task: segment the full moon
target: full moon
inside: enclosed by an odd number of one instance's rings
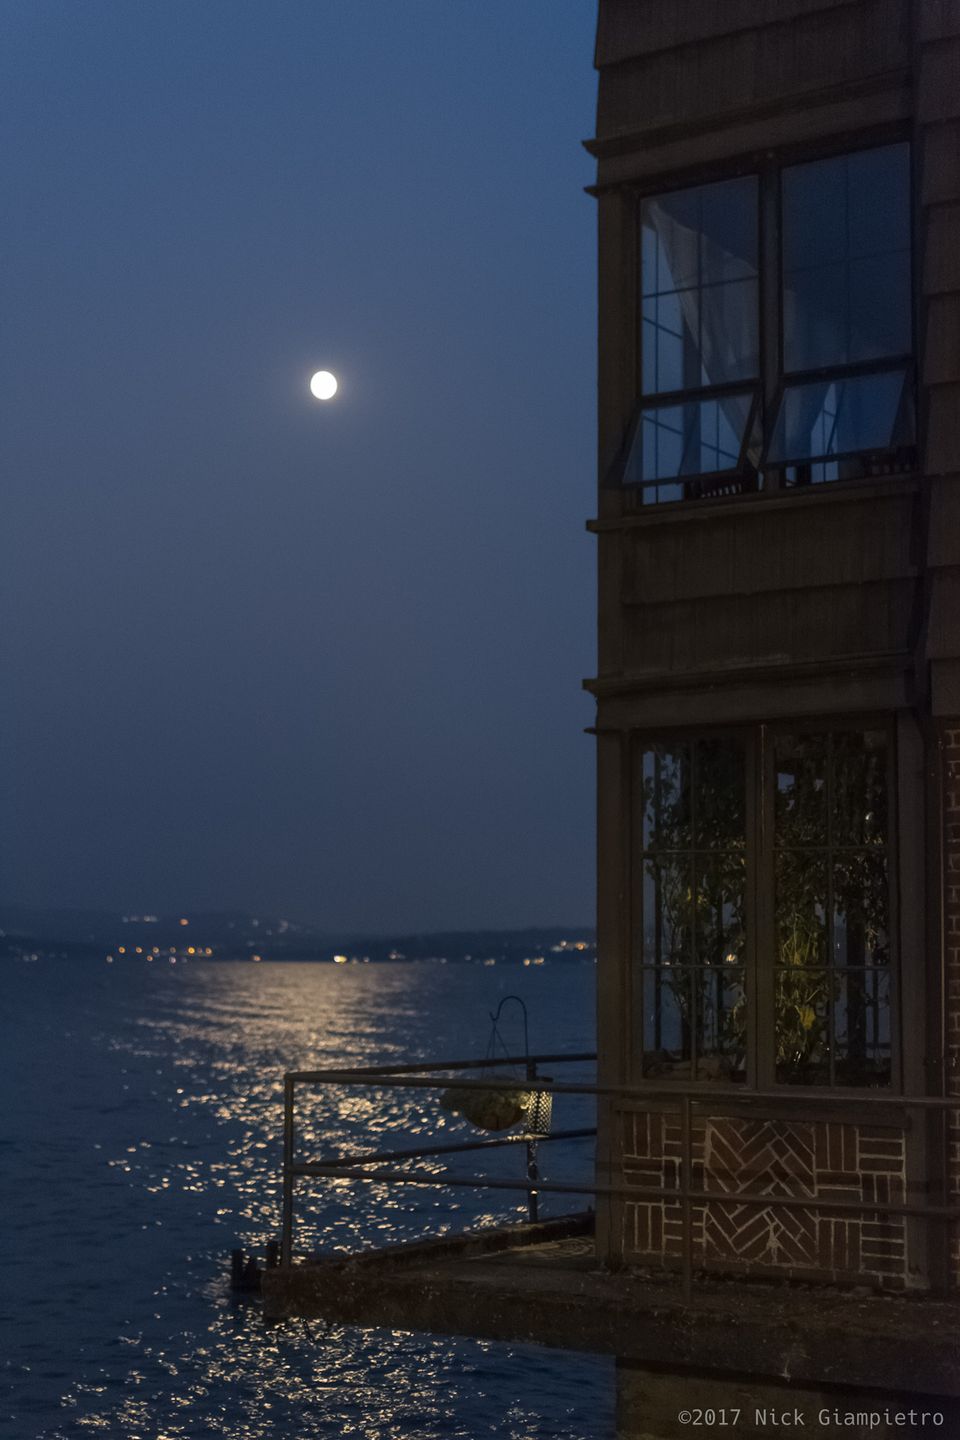
[[[310,390],[315,397],[321,400],[330,400],[338,390],[338,382],[335,376],[329,371],[322,370],[315,373],[310,380]]]

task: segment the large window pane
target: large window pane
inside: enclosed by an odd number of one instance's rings
[[[777,989],[776,1028],[779,1078],[789,1083],[860,1085],[890,1082],[889,976],[891,971],[890,880],[887,856],[889,733],[878,728],[869,730],[839,729],[818,734],[778,736],[775,743],[776,802],[775,807],[775,907],[777,931]]]
[[[697,897],[695,943],[697,963],[719,966],[743,962],[745,942],[745,869],[742,857],[701,855],[696,860]]]
[[[643,394],[651,395],[675,389],[691,389],[757,377],[759,360],[757,305],[758,271],[757,182],[753,176],[647,198],[641,205],[643,344],[642,360]]]
[[[892,266],[889,255],[864,256],[852,267],[849,278],[848,353],[852,364],[909,353],[911,349],[911,294],[909,265]],[[882,294],[884,303],[877,304]]]
[[[825,966],[828,958],[827,941],[827,860],[818,852],[781,850],[775,856],[775,901],[777,944],[777,963],[782,966],[805,968]]]
[[[785,288],[783,297],[785,334],[784,343],[784,366],[788,373],[816,369],[847,362],[847,347],[848,267],[841,263],[830,263],[814,269],[805,269],[785,277]]]
[[[691,844],[691,816],[692,747],[682,742],[674,746],[658,746],[645,749],[642,755],[643,794],[642,842],[644,850],[688,850]]]
[[[692,861],[689,856],[677,855],[658,861],[649,859],[644,863],[642,900],[644,920],[642,957],[645,963],[669,966],[691,963],[693,959],[693,938]]]
[[[778,971],[776,977],[775,1002],[777,1019],[776,1038],[776,1067],[778,1080],[785,1083],[830,1084],[830,975],[826,969],[816,970],[789,969]]]
[[[841,266],[845,263],[847,250],[848,178],[845,156],[786,168],[782,176],[782,204],[783,266],[785,283],[789,284],[790,277],[807,270],[822,270],[834,265]]]
[[[743,971],[732,966],[695,971],[697,1030],[697,1055],[696,1078],[714,1080],[742,1078],[746,1067],[746,1001]]]
[[[832,838],[835,845],[885,844],[887,835],[887,736],[885,731],[845,732],[834,733],[832,745],[832,794],[831,817]]]
[[[664,295],[654,295],[643,298],[642,351],[642,368],[649,390],[655,394],[685,389],[684,355],[695,341],[699,326],[699,308],[695,297],[684,307],[677,292]]]
[[[700,293],[700,371],[697,383],[705,387],[752,379],[759,371],[757,288],[755,279],[710,285]]]
[[[788,373],[908,354],[911,350],[909,146],[899,144],[787,168],[783,173],[783,324],[784,364]]]
[[[888,971],[864,971],[852,970],[836,977],[834,998],[835,1068],[835,1083],[849,1085],[874,1085],[889,1084],[891,1076],[890,975]]]
[[[690,970],[645,969],[642,973],[644,1075],[675,1074],[684,1063],[690,1061],[692,1052],[692,1035],[691,1020],[693,983]]]
[[[777,844],[785,846],[824,846],[827,840],[827,798],[828,740],[824,734],[777,735],[774,750],[775,776],[775,835]]]
[[[697,742],[696,751],[697,779],[696,804],[696,843],[699,848],[742,848],[745,842],[745,753],[743,747],[728,740],[703,739]]]
[[[833,942],[834,964],[838,966],[888,966],[890,957],[888,925],[889,886],[885,853],[880,848],[867,851],[835,852],[833,868]]]
[[[848,189],[849,251],[856,259],[881,254],[909,252],[911,243],[910,168],[910,149],[907,142],[860,151],[846,157],[846,182]]]
[[[744,747],[739,738],[703,737],[640,747],[637,833],[643,854],[639,867],[640,934],[637,955],[641,977],[644,1074],[722,1080],[741,1079],[745,1073],[746,1006],[743,970],[746,946],[745,776]]]

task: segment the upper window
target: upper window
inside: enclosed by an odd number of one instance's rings
[[[898,144],[646,198],[641,203],[641,400],[623,474],[624,484],[641,487],[643,501],[676,500],[830,480],[905,464],[913,433],[909,361],[912,345],[909,175],[909,146]],[[761,285],[761,253],[776,272],[776,285]]]
[[[749,177],[645,199],[641,207],[642,259],[642,390],[645,397],[638,432],[630,452],[626,480],[649,487],[651,500],[681,499],[699,475],[741,474],[748,435],[757,409],[759,358],[757,179]]]

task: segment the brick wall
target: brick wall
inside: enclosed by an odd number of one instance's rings
[[[901,1128],[821,1121],[797,1122],[762,1118],[694,1116],[692,1122],[692,1188],[720,1191],[732,1197],[747,1190],[769,1197],[763,1206],[717,1201],[691,1206],[694,1264],[699,1268],[833,1282],[865,1282],[884,1289],[902,1289],[907,1281],[906,1229],[902,1219],[823,1212],[818,1206],[778,1207],[777,1196],[823,1202],[831,1199],[904,1203],[906,1138]],[[626,1110],[621,1114],[624,1185],[640,1188],[678,1187],[681,1167],[681,1131],[677,1113]],[[680,1202],[625,1202],[622,1208],[622,1257],[630,1263],[673,1264],[682,1254],[682,1219]]]
[[[944,724],[941,730],[943,748],[943,800],[945,827],[944,926],[946,956],[946,1013],[948,1093],[960,1098],[960,720]],[[960,1205],[960,1107],[948,1113],[948,1191],[954,1204]],[[951,1264],[954,1285],[960,1288],[960,1225],[955,1223],[952,1228],[951,1245]]]

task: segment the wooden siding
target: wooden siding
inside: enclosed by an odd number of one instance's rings
[[[689,671],[704,672],[762,665],[789,667],[803,661],[907,654],[915,643],[922,595],[916,557],[920,541],[921,513],[914,486],[909,482],[884,492],[844,492],[808,492],[796,506],[751,501],[698,515],[696,503],[679,522],[651,511],[650,520],[602,536],[603,545],[619,549],[619,644],[607,648],[605,678],[662,676],[668,684]]]
[[[923,340],[921,374],[924,424],[922,462],[928,488],[927,529],[924,539],[925,579],[925,628],[917,664],[929,666],[930,705],[934,716],[956,716],[960,708],[960,157],[960,3],[956,0],[929,0],[920,7],[914,151],[920,176],[918,222],[922,261],[919,290],[919,329]]]
[[[694,503],[689,521],[679,525],[653,525],[625,532],[624,602],[658,604],[695,597],[748,595],[771,591],[822,588],[906,578],[915,575],[917,513],[913,487],[859,500],[855,491],[846,490],[843,503],[818,503],[818,494],[803,495],[806,503],[783,515],[776,503],[725,507],[722,514],[699,520]],[[865,634],[863,651],[876,649]]]
[[[670,13],[670,28],[681,31],[683,39],[672,47],[601,66],[597,121],[597,143],[623,134],[706,121],[721,124],[728,115],[771,102],[795,105],[832,87],[854,87],[904,70],[910,63],[909,0],[864,0],[816,8],[768,5],[765,12],[778,18],[744,28],[736,26],[735,6],[723,6],[719,14],[729,18],[724,28],[702,36],[698,23],[701,6],[678,7],[674,0],[635,7],[638,11]]]
[[[640,3],[636,0],[603,0],[599,13],[595,62],[598,68],[617,64],[629,59],[742,30],[780,24],[810,13],[858,3],[860,0],[697,0],[696,5],[673,3]]]
[[[960,1203],[960,710],[957,717],[944,723],[941,730],[943,803],[945,842],[944,902],[945,964],[947,991],[945,998],[945,1024],[947,1051],[947,1093],[958,1098],[958,1108],[948,1113],[949,1143],[947,1166],[947,1192],[955,1203]],[[954,1276],[960,1289],[960,1226],[954,1226],[950,1241],[950,1257]]]
[[[797,661],[857,657],[867,653],[887,656],[907,651],[914,600],[913,583],[878,583],[806,591],[801,598],[794,592],[778,590],[759,596],[708,597],[664,607],[642,607],[627,632],[625,659],[630,674],[675,674],[690,670],[705,672],[727,666],[745,666],[760,660],[788,665]]]

